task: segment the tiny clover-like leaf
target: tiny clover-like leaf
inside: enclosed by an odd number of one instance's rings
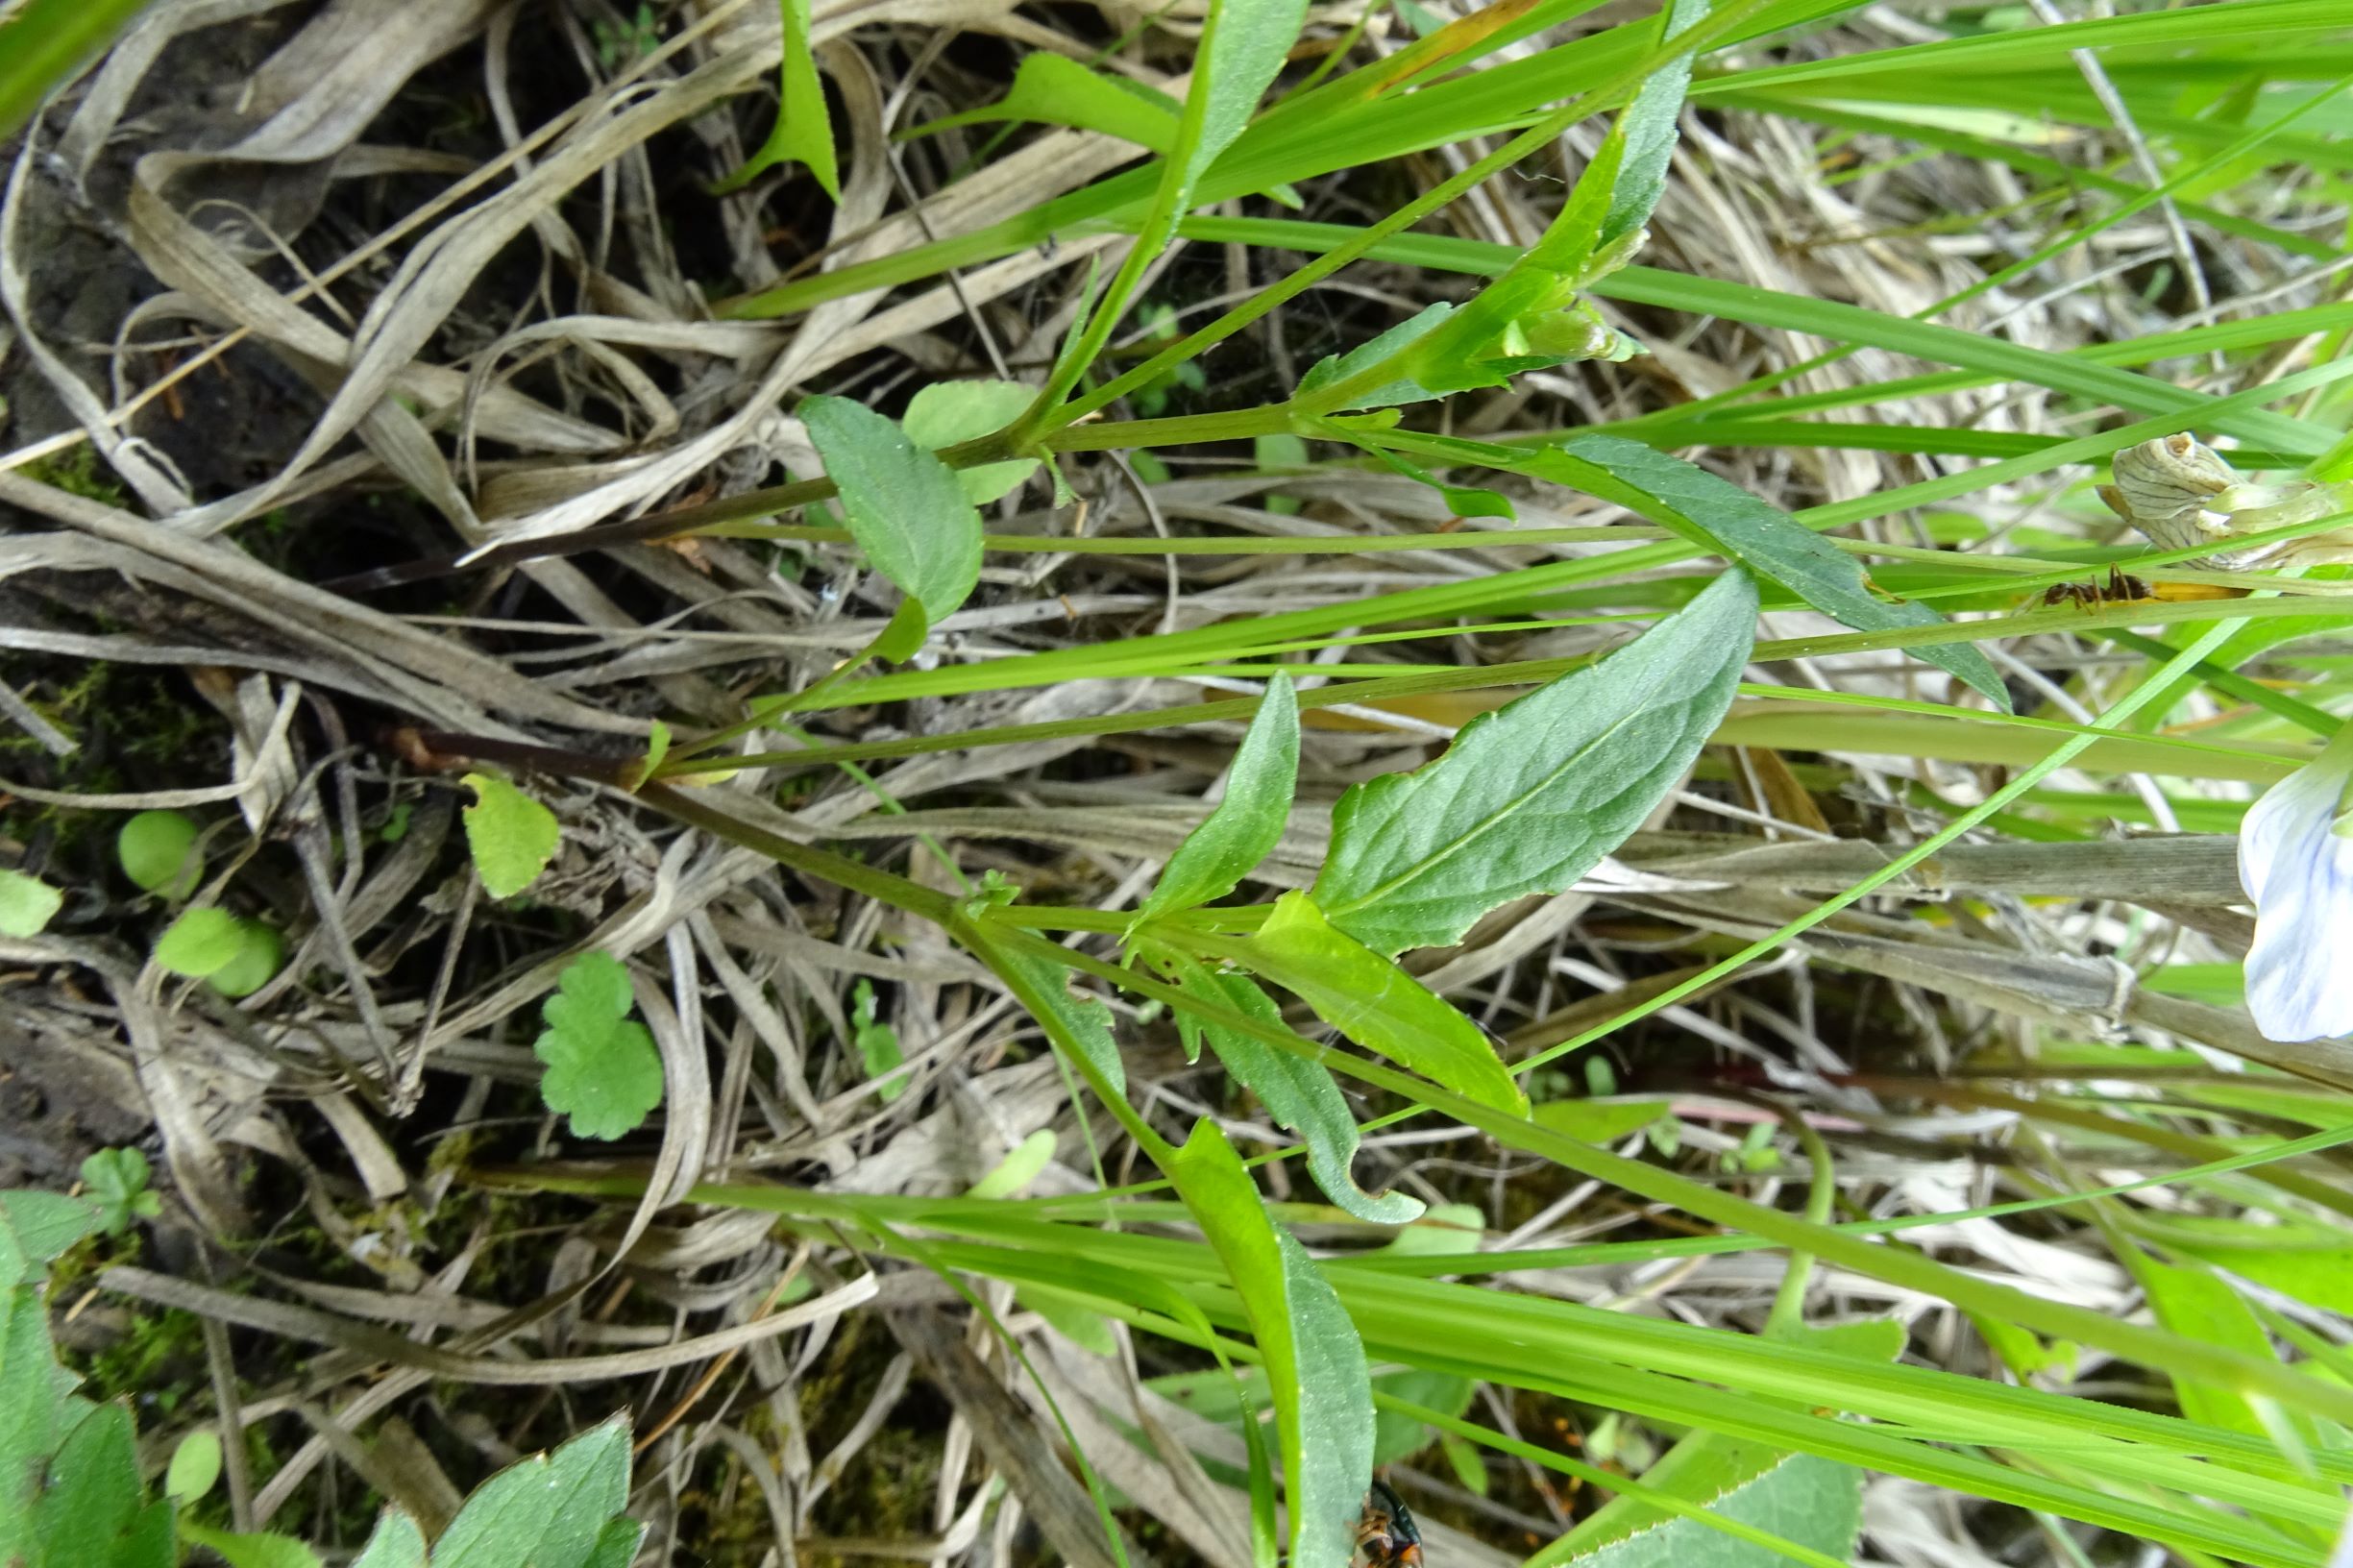
[[[908,404],[903,424],[906,434],[916,445],[934,451],[991,434],[1017,421],[1036,397],[1036,390],[1016,382],[993,380],[971,380],[933,383],[917,392]],[[1041,466],[1035,458],[1019,458],[955,471],[965,498],[976,505],[997,501],[1022,484]],[[1059,56],[1033,55],[1023,64],[1049,60],[1071,64]]]
[[[885,416],[846,399],[820,395],[803,401],[798,413],[837,489],[845,525],[870,563],[908,597],[875,649],[883,657],[901,661],[919,649],[928,629],[962,605],[977,582],[983,551],[981,520],[954,472]]]
[[[1183,842],[1135,918],[1136,923],[1180,912],[1226,895],[1272,851],[1282,835],[1294,790],[1300,744],[1298,706],[1289,676],[1279,672],[1270,679],[1263,698],[1227,773],[1225,793],[1213,811]]]
[[[214,905],[186,910],[177,918],[157,942],[153,956],[156,963],[166,971],[190,978],[204,978],[223,968],[238,956],[246,941],[243,922],[230,912]]]
[[[551,1111],[568,1115],[574,1136],[602,1139],[618,1139],[639,1126],[662,1098],[663,1075],[660,1056],[647,1028],[629,1017],[633,997],[626,968],[610,955],[593,949],[575,958],[560,975],[558,992],[542,1006],[546,1028],[532,1047],[546,1067],[541,1084],[542,1098]]]
[[[559,827],[553,813],[502,777],[472,772],[461,779],[477,796],[476,803],[464,808],[463,817],[470,853],[484,888],[493,898],[503,899],[524,891],[545,869],[559,844]]]
[[[33,876],[13,870],[0,870],[0,936],[23,938],[35,936],[44,930],[61,907],[62,895],[61,892]]]
[[[178,810],[152,810],[135,814],[125,821],[117,833],[116,854],[125,874],[143,891],[161,894],[175,902],[192,895],[203,872],[203,860],[194,851],[199,833],[197,822]]]
[[[148,1188],[152,1170],[146,1157],[135,1148],[105,1148],[90,1155],[81,1164],[80,1172],[86,1197],[101,1209],[103,1228],[110,1234],[122,1234],[136,1217],[153,1217],[160,1213],[160,1199]]]

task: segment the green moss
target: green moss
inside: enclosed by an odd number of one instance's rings
[[[26,478],[79,497],[119,507],[129,500],[129,492],[101,460],[93,446],[84,441],[56,455],[25,464],[20,472]]]

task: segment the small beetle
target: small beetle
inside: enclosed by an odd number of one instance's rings
[[[1423,1568],[1424,1561],[1419,1531],[1408,1507],[1396,1493],[1379,1480],[1372,1481],[1357,1530],[1357,1562],[1363,1568]]]

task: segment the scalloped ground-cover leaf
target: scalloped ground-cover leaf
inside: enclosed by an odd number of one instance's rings
[[[545,870],[559,843],[559,825],[553,813],[501,776],[472,772],[460,779],[478,797],[462,814],[470,853],[484,889],[497,900],[521,893]]]
[[[1464,725],[1444,756],[1411,772],[1385,775],[1352,786],[1335,808],[1332,845],[1312,894],[1331,923],[1381,954],[1453,943],[1485,912],[1519,896],[1565,890],[1621,843],[1682,776],[1730,702],[1752,645],[1757,598],[1746,574],[1728,571],[1687,605],[1597,664],[1576,671]]]
[[[558,992],[542,1006],[547,1028],[535,1041],[532,1049],[546,1066],[540,1089],[549,1110],[568,1115],[574,1136],[602,1139],[617,1139],[637,1128],[660,1102],[663,1089],[661,1058],[646,1026],[629,1017],[634,999],[625,967],[608,954],[592,950],[573,959],[560,975]]]
[[[1923,603],[1891,602],[1873,594],[1859,560],[1759,497],[1679,458],[1619,436],[1585,435],[1530,456],[1520,470],[1615,502],[1697,540],[1789,589],[1812,607],[1856,630],[1875,631],[1942,624],[1942,616]],[[2011,707],[2007,690],[1986,655],[1970,644],[1927,645],[1910,651],[1949,671],[2006,712]]]
[[[1369,1376],[1361,1341],[1336,1293],[1295,1238],[1273,1225],[1240,1159],[1213,1122],[1204,1118],[1170,1162],[1168,1175],[1222,1263],[1239,1297],[1264,1364],[1274,1404],[1288,1505],[1290,1563],[1343,1564],[1355,1547],[1353,1528],[1370,1477],[1375,1425]]]
[[[1332,925],[1311,896],[1296,892],[1286,894],[1238,954],[1248,967],[1306,1001],[1316,1015],[1349,1039],[1448,1089],[1516,1116],[1528,1114],[1527,1100],[1479,1026],[1395,964]]]
[[[817,395],[802,402],[798,413],[835,485],[846,527],[871,565],[907,596],[907,603],[875,647],[879,656],[897,661],[919,649],[928,629],[961,606],[976,585],[983,553],[982,523],[956,474],[891,419],[848,399]]]
[[[1294,792],[1301,733],[1296,699],[1289,676],[1279,673],[1269,679],[1264,696],[1225,776],[1225,792],[1209,816],[1189,834],[1164,868],[1151,894],[1136,914],[1137,922],[1180,912],[1225,896],[1271,852],[1282,836]]]

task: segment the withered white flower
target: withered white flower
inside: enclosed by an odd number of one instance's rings
[[[2186,433],[2145,442],[2113,454],[2114,483],[2097,491],[2107,505],[2165,551],[2215,545],[2213,552],[2184,564],[2225,572],[2353,561],[2353,525],[2287,540],[2232,549],[2238,538],[2353,510],[2353,487],[2295,478],[2277,484],[2247,483],[2222,456]]]
[[[2241,883],[2257,910],[2256,935],[2244,965],[2245,1000],[2261,1034],[2277,1042],[2296,1042],[2353,1034],[2353,813],[2348,813],[2347,785],[2353,782],[2353,724],[2348,724],[2315,760],[2270,789],[2245,815],[2239,841]]]

